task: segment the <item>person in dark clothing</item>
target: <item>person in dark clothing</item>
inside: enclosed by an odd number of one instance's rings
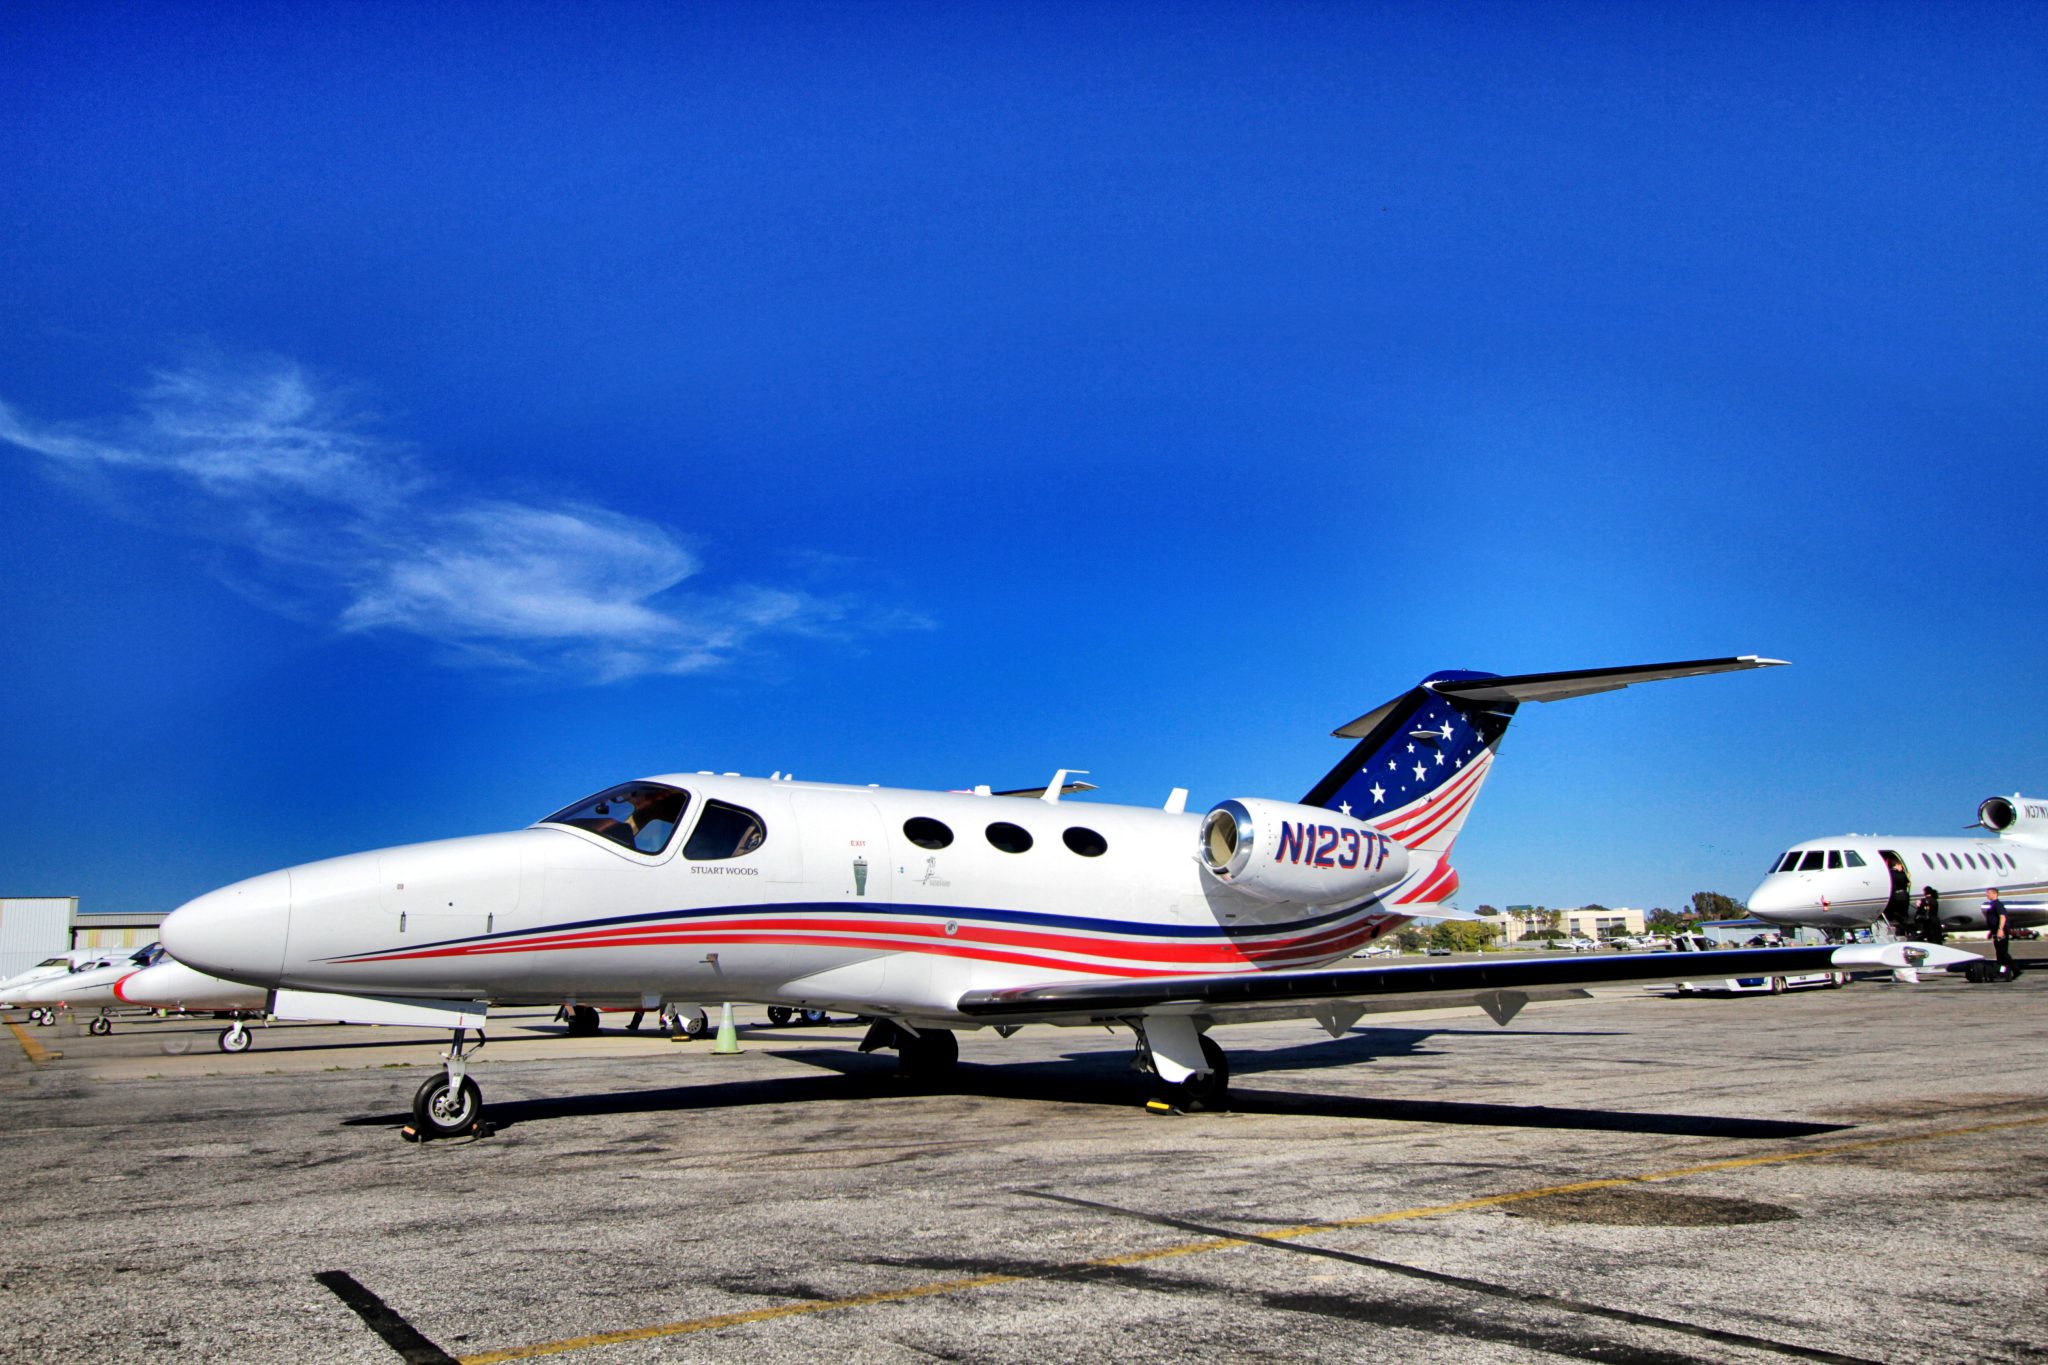
[[[1988,933],[1994,946],[1998,963],[2009,968],[2011,964],[2008,917],[1996,888],[1989,888],[1982,908]]]
[[[1942,944],[1945,935],[1940,916],[1939,893],[1930,886],[1924,888],[1919,901],[1917,935],[1922,941],[1934,944]]]

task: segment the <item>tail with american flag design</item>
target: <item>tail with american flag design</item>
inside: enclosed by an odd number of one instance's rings
[[[1302,801],[1366,820],[1408,849],[1413,873],[1385,897],[1388,903],[1422,916],[1455,893],[1459,879],[1448,858],[1492,766],[1501,741],[1521,702],[1558,700],[1616,690],[1637,683],[1774,666],[1784,661],[1742,656],[1638,666],[1510,676],[1455,670],[1435,673],[1409,691],[1333,732],[1359,742]]]

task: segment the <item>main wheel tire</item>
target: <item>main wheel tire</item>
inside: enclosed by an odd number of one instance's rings
[[[793,1011],[790,1007],[776,1006],[767,1007],[766,1015],[770,1024],[777,1027],[786,1026],[793,1017]]]
[[[1208,1073],[1198,1073],[1176,1084],[1163,1086],[1162,1097],[1185,1112],[1222,1109],[1227,1102],[1230,1073],[1227,1057],[1219,1045],[1206,1035],[1202,1035],[1200,1041],[1203,1057],[1209,1068]]]
[[[953,1030],[928,1028],[914,1036],[902,1030],[897,1044],[900,1073],[919,1078],[935,1078],[948,1074],[958,1063],[958,1042]]]
[[[473,1078],[465,1076],[459,1089],[451,1089],[446,1071],[441,1071],[428,1078],[417,1090],[412,1102],[412,1112],[416,1131],[425,1137],[453,1137],[469,1131],[480,1119],[483,1109],[479,1087]]]
[[[566,1022],[568,1036],[591,1036],[599,1032],[600,1018],[598,1010],[588,1006],[574,1006],[569,1010]]]
[[[1783,976],[1772,976],[1769,980],[1769,990],[1771,994],[1778,995],[1785,993],[1788,987],[1786,980]]]
[[[710,1029],[708,1018],[702,1011],[692,1015],[684,1016],[679,1020],[679,1031],[681,1035],[692,1039],[704,1036]]]
[[[103,1017],[92,1020],[87,1027],[89,1033],[95,1036],[104,1036],[111,1033],[112,1025],[111,1021]]]
[[[222,1053],[236,1054],[248,1051],[253,1044],[253,1033],[245,1028],[231,1027],[221,1032],[217,1041],[219,1049]]]
[[[806,1008],[801,1013],[802,1021],[807,1025],[822,1025],[829,1022],[829,1014],[827,1010]]]

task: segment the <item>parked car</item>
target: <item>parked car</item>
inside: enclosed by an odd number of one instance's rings
[[[1431,945],[1426,949],[1426,954],[1430,956],[1448,956],[1453,954],[1450,948],[1438,945]]]

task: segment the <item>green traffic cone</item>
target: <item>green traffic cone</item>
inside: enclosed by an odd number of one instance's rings
[[[712,1051],[713,1055],[738,1055],[742,1052],[738,1044],[732,1004],[728,1002],[723,1005],[721,1017]]]

